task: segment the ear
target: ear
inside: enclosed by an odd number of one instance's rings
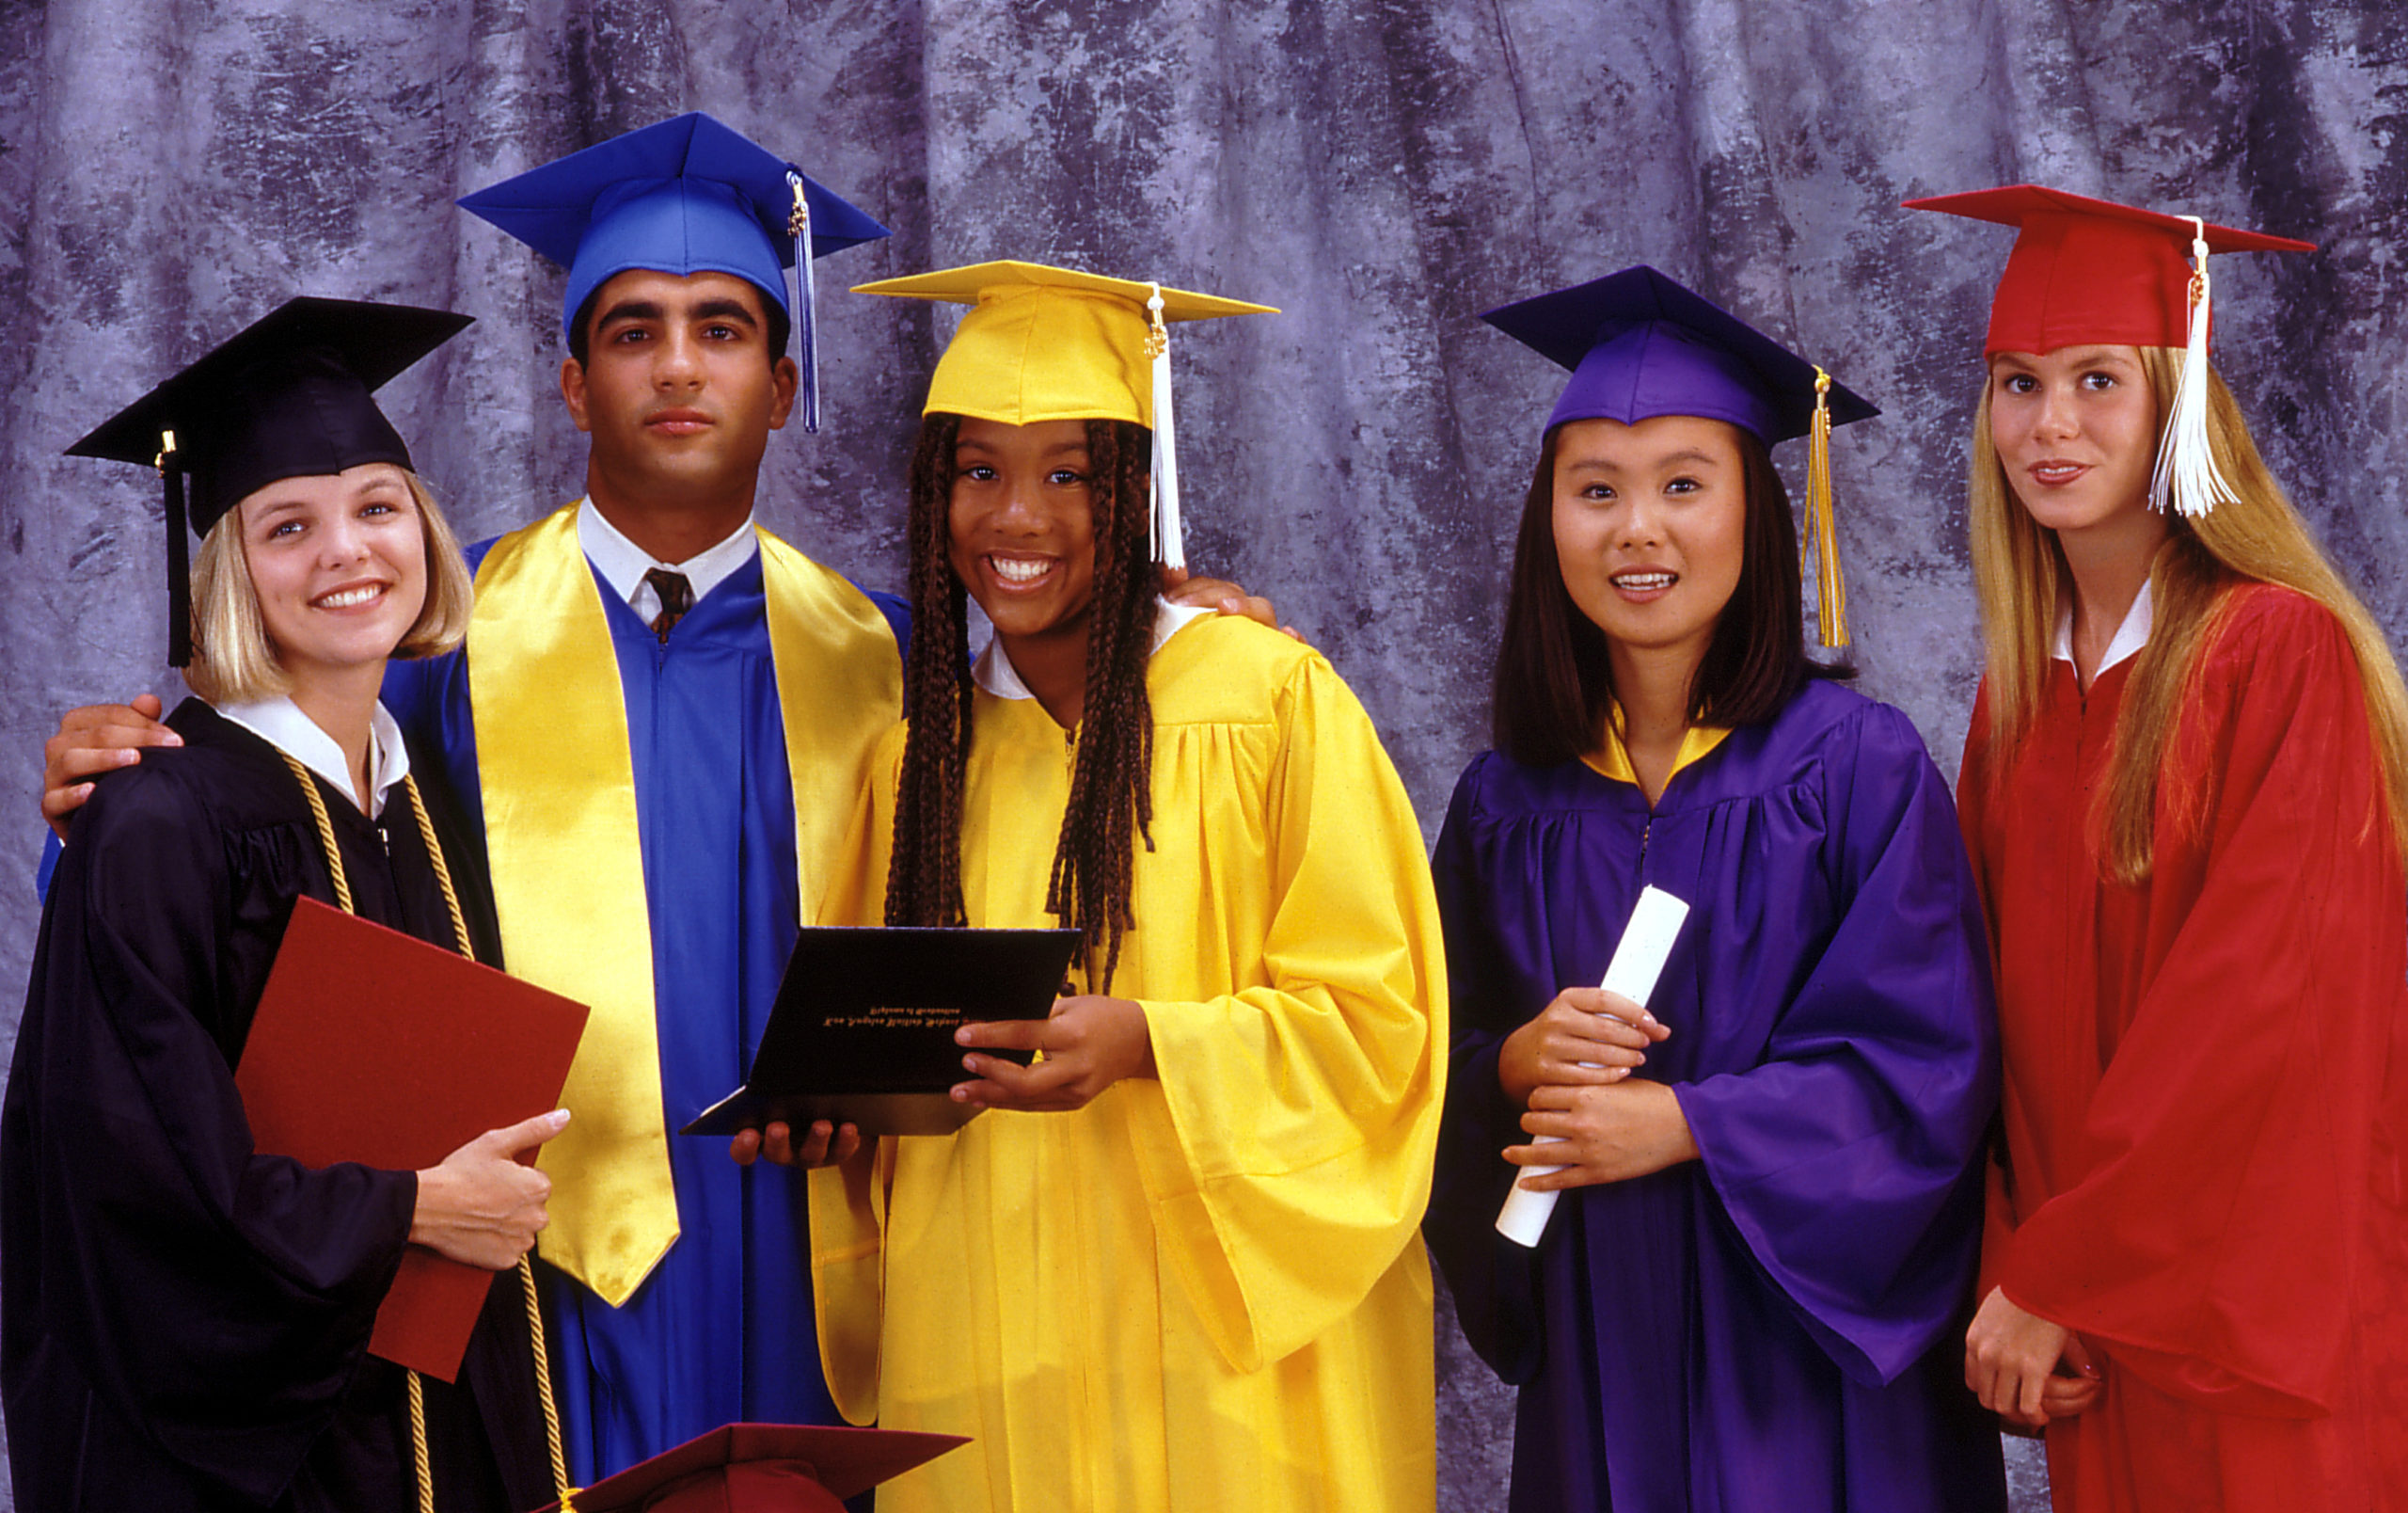
[[[782,429],[789,417],[799,389],[799,367],[791,357],[780,356],[772,365],[773,386],[773,406],[769,419],[769,429]]]
[[[560,390],[578,431],[590,434],[591,429],[586,404],[586,376],[581,364],[573,357],[563,358],[560,373]]]

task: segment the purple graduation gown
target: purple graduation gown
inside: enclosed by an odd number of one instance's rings
[[[1576,762],[1541,771],[1484,753],[1459,781],[1434,857],[1455,1012],[1451,1076],[1427,1233],[1472,1346],[1519,1394],[1512,1509],[1985,1510],[2005,1505],[1996,1429],[1961,1383],[1962,1345],[1982,1215],[1980,1156],[1998,1094],[1995,1032],[1983,920],[1946,789],[1909,722],[1896,710],[1816,680],[1767,725],[1742,728],[1673,777],[1653,813],[1640,790]],[[1493,1232],[1513,1173],[1498,1152],[1526,1139],[1496,1076],[1500,1041],[1567,986],[1598,983],[1642,884],[1654,883],[1693,906],[1649,1007],[1672,1032],[1642,1072],[1675,1087],[1703,1158],[1632,1181],[1567,1191],[1535,1253]]]

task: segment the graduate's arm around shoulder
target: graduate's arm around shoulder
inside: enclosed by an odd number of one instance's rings
[[[62,715],[58,730],[44,743],[41,814],[60,841],[66,839],[73,814],[90,799],[96,778],[139,762],[144,748],[181,746],[182,739],[162,721],[163,704],[156,694],[142,693],[125,703],[78,707]]]

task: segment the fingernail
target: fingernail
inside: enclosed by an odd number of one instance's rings
[[[556,1130],[564,1128],[571,1119],[571,1111],[565,1107],[553,1111],[551,1118],[552,1127]]]

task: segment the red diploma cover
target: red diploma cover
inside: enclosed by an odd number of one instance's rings
[[[586,1007],[439,948],[305,898],[297,902],[257,1011],[235,1076],[258,1150],[320,1167],[346,1161],[397,1171],[428,1169],[478,1135],[555,1109],[588,1012]],[[412,1246],[378,1314],[369,1348],[378,1356],[447,1381],[453,1380],[495,1273]]]

